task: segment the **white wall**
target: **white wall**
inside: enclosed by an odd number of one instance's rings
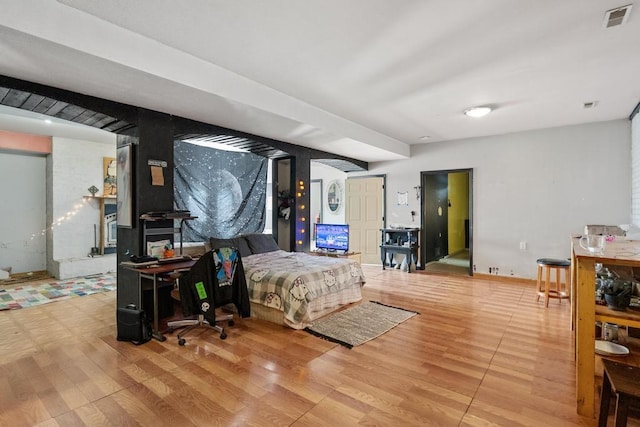
[[[89,200],[82,197],[90,195],[88,188],[94,185],[101,190],[96,195],[102,195],[103,185],[103,157],[115,157],[116,153],[115,135],[113,142],[107,143],[87,141],[58,137],[52,138],[52,152],[48,161],[48,177],[51,188],[49,194],[47,210],[49,215],[48,222],[50,229],[48,257],[47,256],[48,271],[61,279],[111,271],[116,269],[116,255],[112,254],[92,258],[88,256],[94,244],[94,223],[97,228],[98,247],[100,236],[100,205],[97,199]]]
[[[0,152],[0,269],[11,267],[12,274],[46,270],[46,254],[44,230],[46,229],[45,187],[45,171],[46,159],[45,155],[37,155],[14,152]]]
[[[631,130],[632,148],[632,208],[631,223],[636,226],[640,226],[640,114],[636,114],[632,120]]]
[[[333,167],[311,161],[310,176],[312,180],[322,180],[322,188],[323,192],[322,199],[322,213],[323,215],[322,222],[329,224],[345,224],[345,212],[344,205],[336,212],[332,212],[329,208],[327,199],[327,195],[330,182],[334,180],[339,181],[344,189],[344,182],[347,177],[347,173]],[[313,221],[313,216],[316,213],[311,213]]]
[[[489,267],[498,267],[500,274],[534,279],[536,272],[536,259],[541,257],[570,258],[570,233],[581,233],[585,224],[629,224],[631,211],[631,126],[628,120],[613,121],[495,136],[413,146],[412,156],[409,160],[371,163],[369,171],[358,175],[387,174],[387,223],[411,223],[410,210],[420,211],[413,187],[419,185],[421,171],[473,168],[473,262],[478,273],[488,274]],[[397,206],[396,195],[397,191],[409,191],[409,206]],[[520,242],[527,242],[527,250],[520,250]]]

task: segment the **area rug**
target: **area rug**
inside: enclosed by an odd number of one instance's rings
[[[31,285],[17,286],[10,289],[0,289],[0,311],[17,309],[31,307],[38,305],[75,297],[116,290],[116,273],[106,273],[36,285]]]
[[[369,301],[324,317],[313,322],[311,326],[304,329],[309,333],[350,348],[367,342],[387,332],[396,326],[419,313],[401,308],[389,306],[375,301]]]

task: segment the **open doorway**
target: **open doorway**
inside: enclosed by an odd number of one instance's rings
[[[472,196],[473,180],[472,169],[460,169],[458,170],[431,171],[421,172],[421,198],[422,220],[421,246],[422,258],[425,262],[425,271],[458,274],[473,275],[472,264]]]

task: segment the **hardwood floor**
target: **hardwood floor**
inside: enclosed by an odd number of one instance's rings
[[[552,302],[548,309],[536,301],[533,285],[474,279],[468,277],[404,272],[364,265],[367,283],[363,289],[364,298],[410,309],[421,313],[375,340],[349,350],[306,333],[254,319],[237,320],[224,341],[209,332],[188,339],[186,347],[179,347],[173,333],[166,342],[152,341],[138,347],[115,339],[115,291],[20,310],[0,312],[0,426],[148,425],[331,426],[359,425],[519,425],[550,426],[595,425],[595,421],[577,416],[575,408],[575,370],[572,335],[569,326],[569,305]]]

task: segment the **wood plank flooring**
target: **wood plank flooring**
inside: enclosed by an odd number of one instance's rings
[[[0,426],[121,426],[125,425],[174,426],[270,426],[429,425],[460,426],[513,425],[548,426],[595,425],[595,421],[578,416],[575,409],[575,368],[568,302],[552,301],[548,309],[536,302],[534,287],[529,283],[509,283],[419,272],[414,274],[364,265],[367,283],[363,289],[364,298],[414,310],[422,313],[374,340],[350,350],[306,333],[254,319],[237,320],[224,341],[209,332],[188,339],[185,347],[178,346],[174,333],[163,343],[154,340],[139,347],[115,340],[115,292],[103,293],[20,310],[0,312]]]

